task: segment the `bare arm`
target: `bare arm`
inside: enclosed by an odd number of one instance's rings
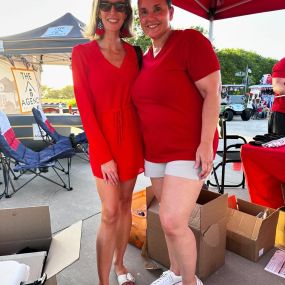
[[[204,100],[202,111],[202,120],[201,141],[196,153],[196,161],[195,165],[197,169],[200,165],[202,168],[200,175],[200,179],[204,179],[209,175],[212,168],[213,158],[213,141],[216,128],[218,123],[220,108],[221,79],[220,71],[216,71],[195,82],[195,84]]]

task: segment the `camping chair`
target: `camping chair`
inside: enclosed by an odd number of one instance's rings
[[[208,178],[207,184],[218,188],[218,192],[222,194],[224,193],[224,187],[240,187],[245,188],[245,177],[243,172],[242,175],[242,179],[240,183],[234,184],[225,184],[226,165],[232,163],[230,164],[237,163],[241,163],[240,149],[243,144],[248,143],[244,137],[237,135],[227,135],[226,124],[226,120],[221,118],[219,123],[220,127],[221,125],[220,140],[222,140],[223,149],[217,151],[217,156],[221,157],[222,160],[215,165],[214,163],[213,169],[211,174],[214,176],[215,183],[212,183]],[[218,179],[217,171],[221,166],[221,179]]]
[[[0,189],[4,186],[2,186],[3,184],[2,178],[3,180],[4,178],[4,169],[2,165],[3,159],[2,161],[1,151],[0,149],[0,174],[2,171],[3,175],[2,177],[1,175],[0,185]],[[2,191],[0,190],[0,199],[4,196],[5,192],[4,190]]]
[[[32,111],[36,122],[38,124],[43,141],[49,144],[55,143],[61,141],[70,140],[76,152],[84,153],[85,157],[85,158],[82,159],[89,161],[88,150],[88,143],[87,138],[85,132],[83,132],[77,135],[71,134],[69,137],[61,135],[58,133],[47,118],[40,106],[37,106],[37,108],[33,107]]]
[[[72,190],[70,183],[70,164],[71,158],[74,154],[74,150],[70,142],[71,141],[60,141],[57,143],[49,146],[38,152],[33,151],[20,142],[16,137],[7,117],[3,112],[0,112],[0,156],[3,167],[4,184],[5,184],[4,194],[6,198],[10,197],[15,193],[37,177],[41,177],[50,182],[67,189],[68,190]],[[67,171],[68,186],[59,174],[58,168],[56,166],[56,162],[62,158],[68,158],[68,173]],[[24,184],[17,188],[14,185],[12,181],[12,176],[16,180],[26,173],[33,174]],[[55,181],[45,175],[49,168],[52,168],[58,178],[59,178],[60,182]],[[13,193],[9,195],[9,184],[13,188]]]

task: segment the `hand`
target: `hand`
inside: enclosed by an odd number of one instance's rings
[[[115,161],[113,160],[111,160],[101,165],[101,169],[103,176],[103,178],[106,184],[109,182],[113,185],[118,185],[119,183],[119,178],[117,170],[117,165]]]
[[[207,178],[207,177],[211,172],[213,164],[213,148],[212,143],[200,143],[199,147],[197,148],[196,155],[195,168],[198,169],[201,165],[201,171],[199,174],[200,179],[202,180]]]

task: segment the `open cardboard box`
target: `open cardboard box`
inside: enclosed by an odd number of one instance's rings
[[[236,209],[229,209],[229,216],[227,226],[227,249],[232,251],[252,261],[256,261],[267,252],[274,247],[275,239],[276,227],[278,219],[278,210],[269,208],[239,199],[237,199],[238,210]],[[265,218],[256,216],[260,213],[263,213],[266,211],[267,214]]]
[[[222,195],[206,190],[202,190],[199,196],[194,210],[189,219],[189,226],[194,233],[197,245],[197,258],[196,273],[199,278],[204,280],[224,264],[225,260],[226,231],[227,209],[227,195]],[[152,192],[147,192],[147,201],[148,205],[147,220],[147,252],[149,257],[168,268],[169,268],[170,263],[165,238],[161,226],[158,213],[159,211],[159,206],[158,201],[154,198]]]
[[[44,264],[43,270],[47,275],[48,279],[45,284],[50,285],[57,285],[56,274],[74,262],[79,259],[82,221],[76,223],[56,234],[52,236],[49,210],[48,206],[41,206],[35,207],[9,209],[0,209],[0,256],[15,254],[26,249],[31,249],[34,251],[47,251],[48,253],[46,260]]]

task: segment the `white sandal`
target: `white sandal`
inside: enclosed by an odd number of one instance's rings
[[[117,280],[119,285],[124,285],[122,284],[128,283],[130,282],[135,283],[135,279],[133,275],[131,273],[127,273],[125,274],[117,275]]]

